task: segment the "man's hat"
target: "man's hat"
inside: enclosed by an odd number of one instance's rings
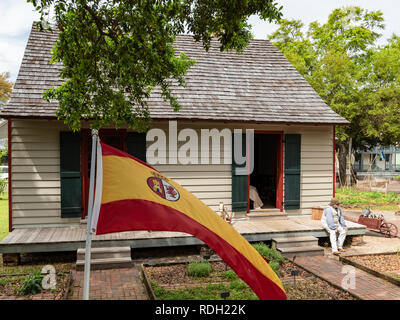
[[[330,206],[334,206],[334,205],[338,206],[340,205],[340,201],[338,199],[334,198],[332,198],[329,204]]]

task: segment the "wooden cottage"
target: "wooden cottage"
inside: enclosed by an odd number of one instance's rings
[[[170,130],[193,129],[201,137],[201,130],[208,129],[228,130],[250,128],[255,130],[254,159],[254,170],[250,175],[235,176],[235,165],[222,160],[233,152],[231,140],[221,133],[222,148],[214,150],[211,141],[202,142],[202,146],[208,148],[210,159],[200,159],[188,164],[179,163],[167,155],[165,163],[152,164],[160,171],[185,187],[216,211],[221,201],[236,213],[253,215],[278,213],[282,215],[310,215],[312,207],[326,205],[334,194],[335,186],[335,126],[349,123],[331,110],[281,53],[268,40],[253,40],[242,54],[220,52],[215,42],[208,53],[187,34],[177,37],[175,45],[178,52],[183,51],[198,62],[186,73],[187,88],[175,87],[174,92],[179,98],[182,109],[177,113],[155,92],[148,101],[154,128],[162,129],[170,143],[176,133]],[[89,124],[83,121],[81,133],[75,135],[60,121],[56,119],[57,104],[43,101],[42,92],[46,89],[61,84],[58,74],[62,64],[50,64],[51,50],[57,38],[57,33],[39,32],[33,26],[25,51],[21,66],[10,101],[1,111],[0,117],[8,119],[9,155],[9,168],[10,230],[20,228],[78,226],[87,213],[88,185],[88,171],[90,163],[90,137]],[[105,128],[99,132],[103,141],[151,163],[155,162],[148,151],[155,139],[126,129]],[[255,186],[264,204],[261,209],[255,210],[249,196],[250,185]],[[212,152],[217,152],[221,161],[212,161]],[[186,142],[182,139],[175,145],[175,151]]]

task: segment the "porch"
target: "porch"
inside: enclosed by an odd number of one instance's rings
[[[21,253],[74,251],[85,246],[86,232],[85,224],[80,226],[76,226],[52,228],[25,228],[15,229],[5,238],[0,243],[0,253]],[[310,216],[305,217],[296,217],[279,220],[273,220],[261,217],[257,218],[250,218],[233,221],[233,227],[245,237],[250,242],[269,241],[273,238],[297,236],[297,237],[312,236],[319,238],[328,236],[318,220],[312,220]],[[175,232],[143,231],[133,231],[94,236],[93,241],[93,247],[98,247],[129,246],[134,249],[137,248],[149,248],[179,246],[201,245],[205,243],[188,234]],[[365,226],[348,221],[348,236],[365,235]]]

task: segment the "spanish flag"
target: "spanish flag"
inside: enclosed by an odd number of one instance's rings
[[[196,237],[205,243],[213,250],[236,272],[238,276],[248,284],[260,299],[286,299],[285,291],[279,278],[260,254],[250,245],[248,241],[229,224],[224,221],[219,215],[188,191],[147,164],[119,150],[100,142],[97,146],[97,168],[95,200],[93,210],[91,228],[97,235],[118,232],[140,230],[171,231],[188,233]]]

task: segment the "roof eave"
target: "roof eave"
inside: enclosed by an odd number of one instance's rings
[[[204,122],[209,122],[240,123],[263,124],[270,124],[293,125],[328,125],[343,126],[351,124],[347,120],[339,122],[317,122],[283,121],[271,121],[249,120],[225,119],[210,119],[187,117],[189,118],[175,117],[177,118],[166,117],[164,118],[154,117],[151,119],[158,121],[165,121],[172,120],[181,121]],[[36,116],[5,114],[0,113],[0,117],[4,119],[25,119],[48,120],[56,120],[63,121],[54,116]]]

